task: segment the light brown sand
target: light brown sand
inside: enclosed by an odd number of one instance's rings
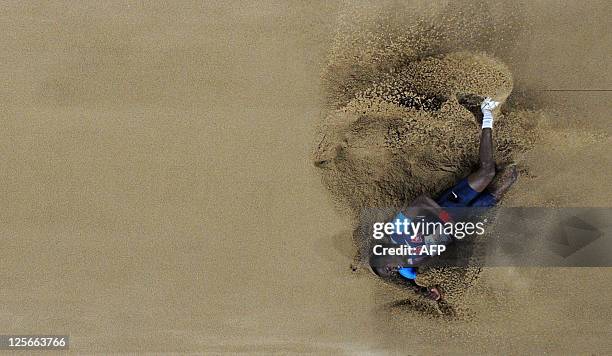
[[[0,261],[1,333],[70,333],[74,350],[83,353],[118,351],[244,352],[389,353],[607,353],[610,349],[610,272],[606,269],[541,270],[533,269],[493,269],[484,271],[467,298],[471,317],[447,321],[394,303],[406,296],[360,273],[351,273],[350,225],[337,213],[310,160],[316,119],[327,112],[319,78],[327,60],[339,14],[349,11],[346,5],[330,3],[177,4],[93,3],[5,4],[1,17],[0,57],[2,131],[1,212],[2,254]],[[503,37],[529,27],[534,33],[527,37],[514,36],[516,48],[496,41],[492,55],[510,67],[515,87],[610,87],[608,3],[543,1],[521,9],[514,5],[487,6],[494,20],[483,20],[479,2],[461,6],[423,0],[414,4],[414,12],[449,15],[449,28],[462,10],[466,29],[485,29]],[[610,133],[609,98],[603,94],[550,93],[537,98],[554,125],[585,131],[577,136],[547,136],[532,150],[516,157],[529,171],[529,179],[521,179],[507,200],[508,204],[609,206],[611,189],[603,184],[610,175],[609,139],[596,137],[590,146],[588,130]],[[455,31],[471,52],[478,52],[482,30],[467,38],[464,31]],[[372,11],[350,10],[378,18],[390,8],[376,4]],[[404,23],[400,11],[392,22],[382,21],[372,27]],[[373,57],[371,67],[392,65]],[[436,43],[449,48],[455,40],[451,39]]]
[[[323,181],[340,211],[346,212],[355,227],[354,241],[359,252],[367,249],[369,236],[361,236],[355,220],[367,209],[404,206],[421,194],[436,196],[474,169],[478,161],[478,122],[469,109],[459,103],[471,94],[475,110],[486,95],[500,101],[508,101],[496,115],[495,135],[496,161],[501,165],[516,161],[525,180],[532,176],[528,165],[518,161],[542,140],[549,146],[557,142],[573,151],[575,145],[585,146],[604,143],[605,135],[572,125],[566,127],[553,123],[554,115],[545,108],[525,99],[541,95],[521,83],[513,90],[513,74],[504,60],[513,68],[520,68],[510,49],[517,47],[521,32],[504,13],[487,14],[488,25],[502,31],[488,31],[456,14],[448,14],[460,1],[447,8],[415,13],[409,5],[351,7],[343,15],[323,78],[329,113],[321,120],[313,157]],[[466,301],[461,299],[480,272],[479,268],[459,269],[432,269],[420,274],[417,282],[426,286],[440,286],[445,292],[445,310],[460,308]],[[531,194],[533,205],[550,205],[546,196]],[[367,259],[358,253],[355,262],[367,269]],[[502,52],[490,43],[506,45]],[[508,11],[521,13],[518,5]],[[475,3],[465,3],[467,9]],[[478,41],[463,40],[476,37]]]

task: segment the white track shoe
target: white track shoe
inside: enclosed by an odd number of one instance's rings
[[[492,111],[501,104],[498,102],[491,99],[493,98],[487,97],[486,97],[480,106],[482,111]]]

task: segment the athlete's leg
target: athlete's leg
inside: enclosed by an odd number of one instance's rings
[[[490,98],[486,98],[481,105],[481,110],[483,114],[483,121],[480,139],[479,156],[479,169],[468,176],[468,183],[471,188],[478,192],[482,192],[491,182],[495,175],[495,163],[493,159],[493,153],[492,130],[493,119],[492,110],[499,105],[499,103],[491,100]]]
[[[495,197],[498,202],[501,199],[503,195],[514,183],[518,177],[518,173],[517,169],[515,165],[511,165],[501,170],[496,174],[495,178],[492,182],[485,190]]]
[[[488,185],[486,189],[473,200],[470,204],[471,207],[493,207],[500,201],[504,193],[511,187],[518,177],[516,166],[512,165],[503,169],[499,170],[492,182]]]
[[[483,128],[481,132],[479,152],[479,168],[468,176],[468,183],[471,188],[478,192],[482,192],[492,181],[495,175],[495,163],[493,159],[492,128]]]

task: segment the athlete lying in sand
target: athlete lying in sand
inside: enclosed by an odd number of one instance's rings
[[[489,207],[495,206],[505,192],[516,180],[518,175],[515,166],[511,166],[497,173],[493,153],[492,131],[493,123],[493,110],[500,104],[487,97],[480,105],[480,110],[482,114],[482,126],[479,151],[479,168],[442,194],[435,200],[425,195],[421,195],[410,204],[407,210],[428,210],[435,211],[441,208]],[[416,268],[412,267],[395,268],[390,266],[397,266],[397,258],[392,258],[386,266],[382,267],[372,266],[372,270],[380,277],[395,277],[399,274],[403,278],[399,279],[407,286],[430,299],[438,301],[442,298],[442,292],[438,287],[428,288],[419,286],[416,282]]]

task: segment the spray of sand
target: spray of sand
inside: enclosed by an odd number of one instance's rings
[[[353,7],[341,16],[335,41],[330,51],[329,63],[323,75],[328,112],[319,124],[313,159],[337,207],[354,222],[363,209],[379,207],[400,207],[421,194],[436,195],[470,172],[477,165],[479,126],[465,99],[489,96],[505,102],[496,118],[494,137],[498,164],[518,161],[542,139],[542,128],[550,129],[550,119],[544,111],[538,110],[524,100],[524,88],[513,88],[512,66],[520,66],[520,55],[514,52],[512,40],[523,30],[513,16],[521,13],[518,8],[497,7],[483,19],[474,17],[486,6],[477,2],[455,2],[442,6],[421,4],[366,7]],[[480,269],[474,268],[429,269],[419,276],[418,282],[424,285],[442,285],[450,304],[460,305],[462,297],[478,276]],[[530,176],[527,166],[518,165],[524,176]],[[355,241],[358,246],[362,238],[356,232]]]

